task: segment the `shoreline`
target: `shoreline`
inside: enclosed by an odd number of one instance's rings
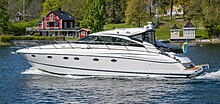
[[[220,39],[197,39],[195,40],[189,40],[188,43],[192,43],[205,44],[220,44]],[[162,42],[167,43],[182,43],[186,41],[184,40],[173,41],[167,40],[162,40]]]

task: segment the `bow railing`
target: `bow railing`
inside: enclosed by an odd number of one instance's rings
[[[147,48],[143,45],[134,43],[120,42],[113,42],[95,41],[57,41],[39,40],[15,40],[13,41],[12,42],[13,46],[11,48],[15,49],[15,50],[24,48],[28,49],[32,47],[42,49],[49,49],[47,48],[49,47],[45,48],[45,45],[51,45],[50,49],[68,49],[70,48],[75,49],[79,48],[96,49],[101,49],[118,50],[135,51],[143,51],[151,53],[156,53],[153,51],[149,51],[151,50]],[[83,47],[79,47],[79,44],[83,44],[85,46]]]

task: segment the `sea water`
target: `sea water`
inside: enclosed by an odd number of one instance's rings
[[[13,55],[9,52],[11,51],[9,46],[4,46],[0,47],[0,103],[6,103],[11,104],[24,103],[28,104],[37,103],[71,103],[76,104],[80,103],[84,104],[99,104],[108,103],[112,104],[119,103],[121,104],[126,103],[151,103],[155,104],[160,103],[167,103],[171,104],[182,103],[191,103],[195,104],[212,103],[220,103],[220,44],[215,44],[213,45],[203,45],[202,47],[198,46],[189,47],[187,55],[196,64],[210,64],[210,68],[202,75],[192,79],[180,79],[176,78],[172,79],[164,78],[156,78],[134,77],[116,77],[112,76],[104,77],[87,77],[71,76],[69,75],[65,76],[55,75],[43,72],[36,69],[30,66],[21,56],[17,55]]]

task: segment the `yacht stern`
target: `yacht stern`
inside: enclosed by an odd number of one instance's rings
[[[191,70],[189,71],[193,70],[194,72],[190,75],[186,77],[191,78],[201,75],[205,70],[209,69],[209,64],[201,64],[203,65],[198,65],[191,68],[184,69],[187,70]]]

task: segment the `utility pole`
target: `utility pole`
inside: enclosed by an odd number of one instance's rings
[[[25,0],[22,0],[22,11],[23,21],[25,21]]]
[[[150,18],[152,15],[152,11],[151,13],[152,9],[152,0],[150,0]]]
[[[159,15],[158,10],[159,4],[157,2],[156,7],[156,16],[155,14],[156,20],[156,26],[160,25],[159,24]]]

